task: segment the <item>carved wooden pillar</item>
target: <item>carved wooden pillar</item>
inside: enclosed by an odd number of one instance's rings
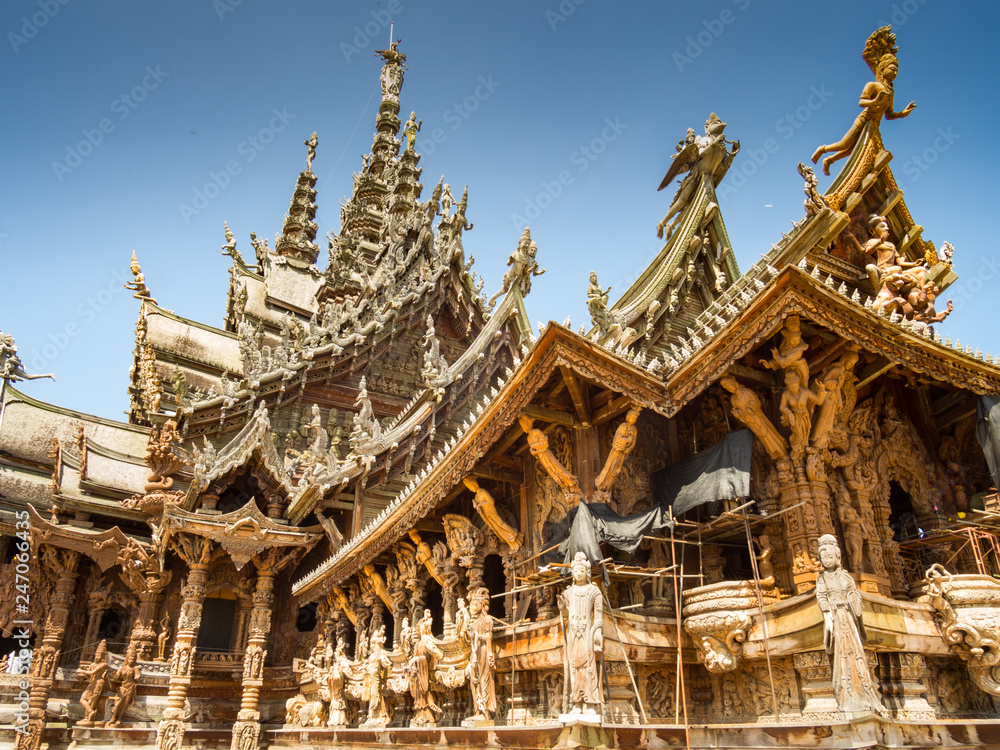
[[[89,618],[83,641],[85,645],[81,657],[81,663],[92,661],[97,645],[97,635],[99,631],[101,621],[107,609],[108,591],[99,589],[90,594],[88,601]]]
[[[267,652],[265,648],[270,630],[274,597],[274,578],[280,567],[278,550],[272,550],[256,560],[258,574],[253,598],[253,607],[250,614],[248,637],[244,657],[241,706],[236,722],[233,727],[231,750],[250,750],[257,747],[260,731],[259,697],[263,682],[264,664]]]
[[[164,576],[153,573],[146,576],[146,587],[144,591],[139,592],[140,603],[130,640],[137,642],[137,659],[144,660],[150,658],[156,639],[155,621],[161,605],[163,592],[169,580],[169,575]]]
[[[43,578],[52,588],[40,647],[35,649],[31,670],[27,733],[18,732],[16,738],[16,750],[39,750],[46,721],[46,708],[54,681],[70,610],[74,601],[79,557],[78,552],[45,545],[40,548],[38,558]]]
[[[394,622],[394,627],[392,643],[395,649],[400,641],[400,635],[402,624],[402,620],[408,616],[408,611],[407,607],[409,598],[404,582],[399,577],[397,573],[391,576],[386,575],[389,580],[389,593],[392,604],[391,610]]]
[[[190,686],[195,647],[200,626],[213,544],[208,539],[186,535],[178,535],[170,540],[175,550],[189,564],[189,572],[185,584],[181,590],[181,607],[171,661],[171,670],[166,707],[157,730],[156,750],[174,750],[181,747],[186,726],[184,719],[184,705]]]

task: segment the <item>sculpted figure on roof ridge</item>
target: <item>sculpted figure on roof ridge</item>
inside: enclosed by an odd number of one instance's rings
[[[831,153],[823,162],[823,173],[829,176],[831,164],[850,155],[866,127],[878,133],[879,125],[883,115],[888,121],[908,116],[917,105],[911,101],[901,112],[894,111],[894,92],[893,83],[898,73],[898,63],[895,36],[888,25],[876,30],[867,40],[862,56],[876,77],[875,81],[867,83],[860,96],[859,105],[863,110],[841,140],[829,145],[821,145],[811,157],[815,164],[824,153]]]

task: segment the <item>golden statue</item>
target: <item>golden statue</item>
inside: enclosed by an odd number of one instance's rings
[[[893,82],[898,73],[897,46],[890,26],[884,26],[875,31],[867,40],[862,56],[877,79],[865,85],[858,104],[864,109],[841,140],[833,144],[820,146],[811,157],[815,164],[824,153],[832,153],[823,162],[823,173],[829,176],[831,163],[849,156],[867,126],[877,134],[883,114],[888,121],[908,116],[917,105],[912,101],[900,112],[893,111],[894,95]]]

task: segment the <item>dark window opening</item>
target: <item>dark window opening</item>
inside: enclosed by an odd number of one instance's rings
[[[890,485],[889,501],[890,509],[889,525],[893,533],[893,539],[897,542],[915,538],[921,535],[911,496],[896,482],[892,481]]]
[[[205,599],[203,607],[201,623],[198,634],[197,651],[227,651],[231,649],[233,625],[235,618],[237,601],[233,593],[226,591],[219,591]]]
[[[489,589],[491,596],[489,607],[489,614],[499,619],[506,619],[505,596],[492,596],[506,591],[506,578],[502,560],[499,555],[491,554],[486,557],[484,565],[484,585]]]
[[[300,606],[297,613],[296,622],[296,628],[298,632],[310,632],[314,630],[317,622],[317,615],[316,617],[317,606],[317,602],[311,602],[303,606]]]

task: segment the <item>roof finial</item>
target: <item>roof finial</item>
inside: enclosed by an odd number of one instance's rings
[[[134,277],[134,281],[123,284],[123,287],[134,291],[134,298],[151,302],[157,304],[156,300],[152,297],[149,289],[144,282],[144,275],[137,260],[135,251],[133,250],[130,266],[130,269]]]
[[[385,62],[381,75],[382,99],[398,103],[399,95],[403,81],[403,71],[407,69],[405,63],[406,55],[398,51],[397,46],[401,40],[390,43],[389,49],[376,50],[376,55],[381,57]]]

